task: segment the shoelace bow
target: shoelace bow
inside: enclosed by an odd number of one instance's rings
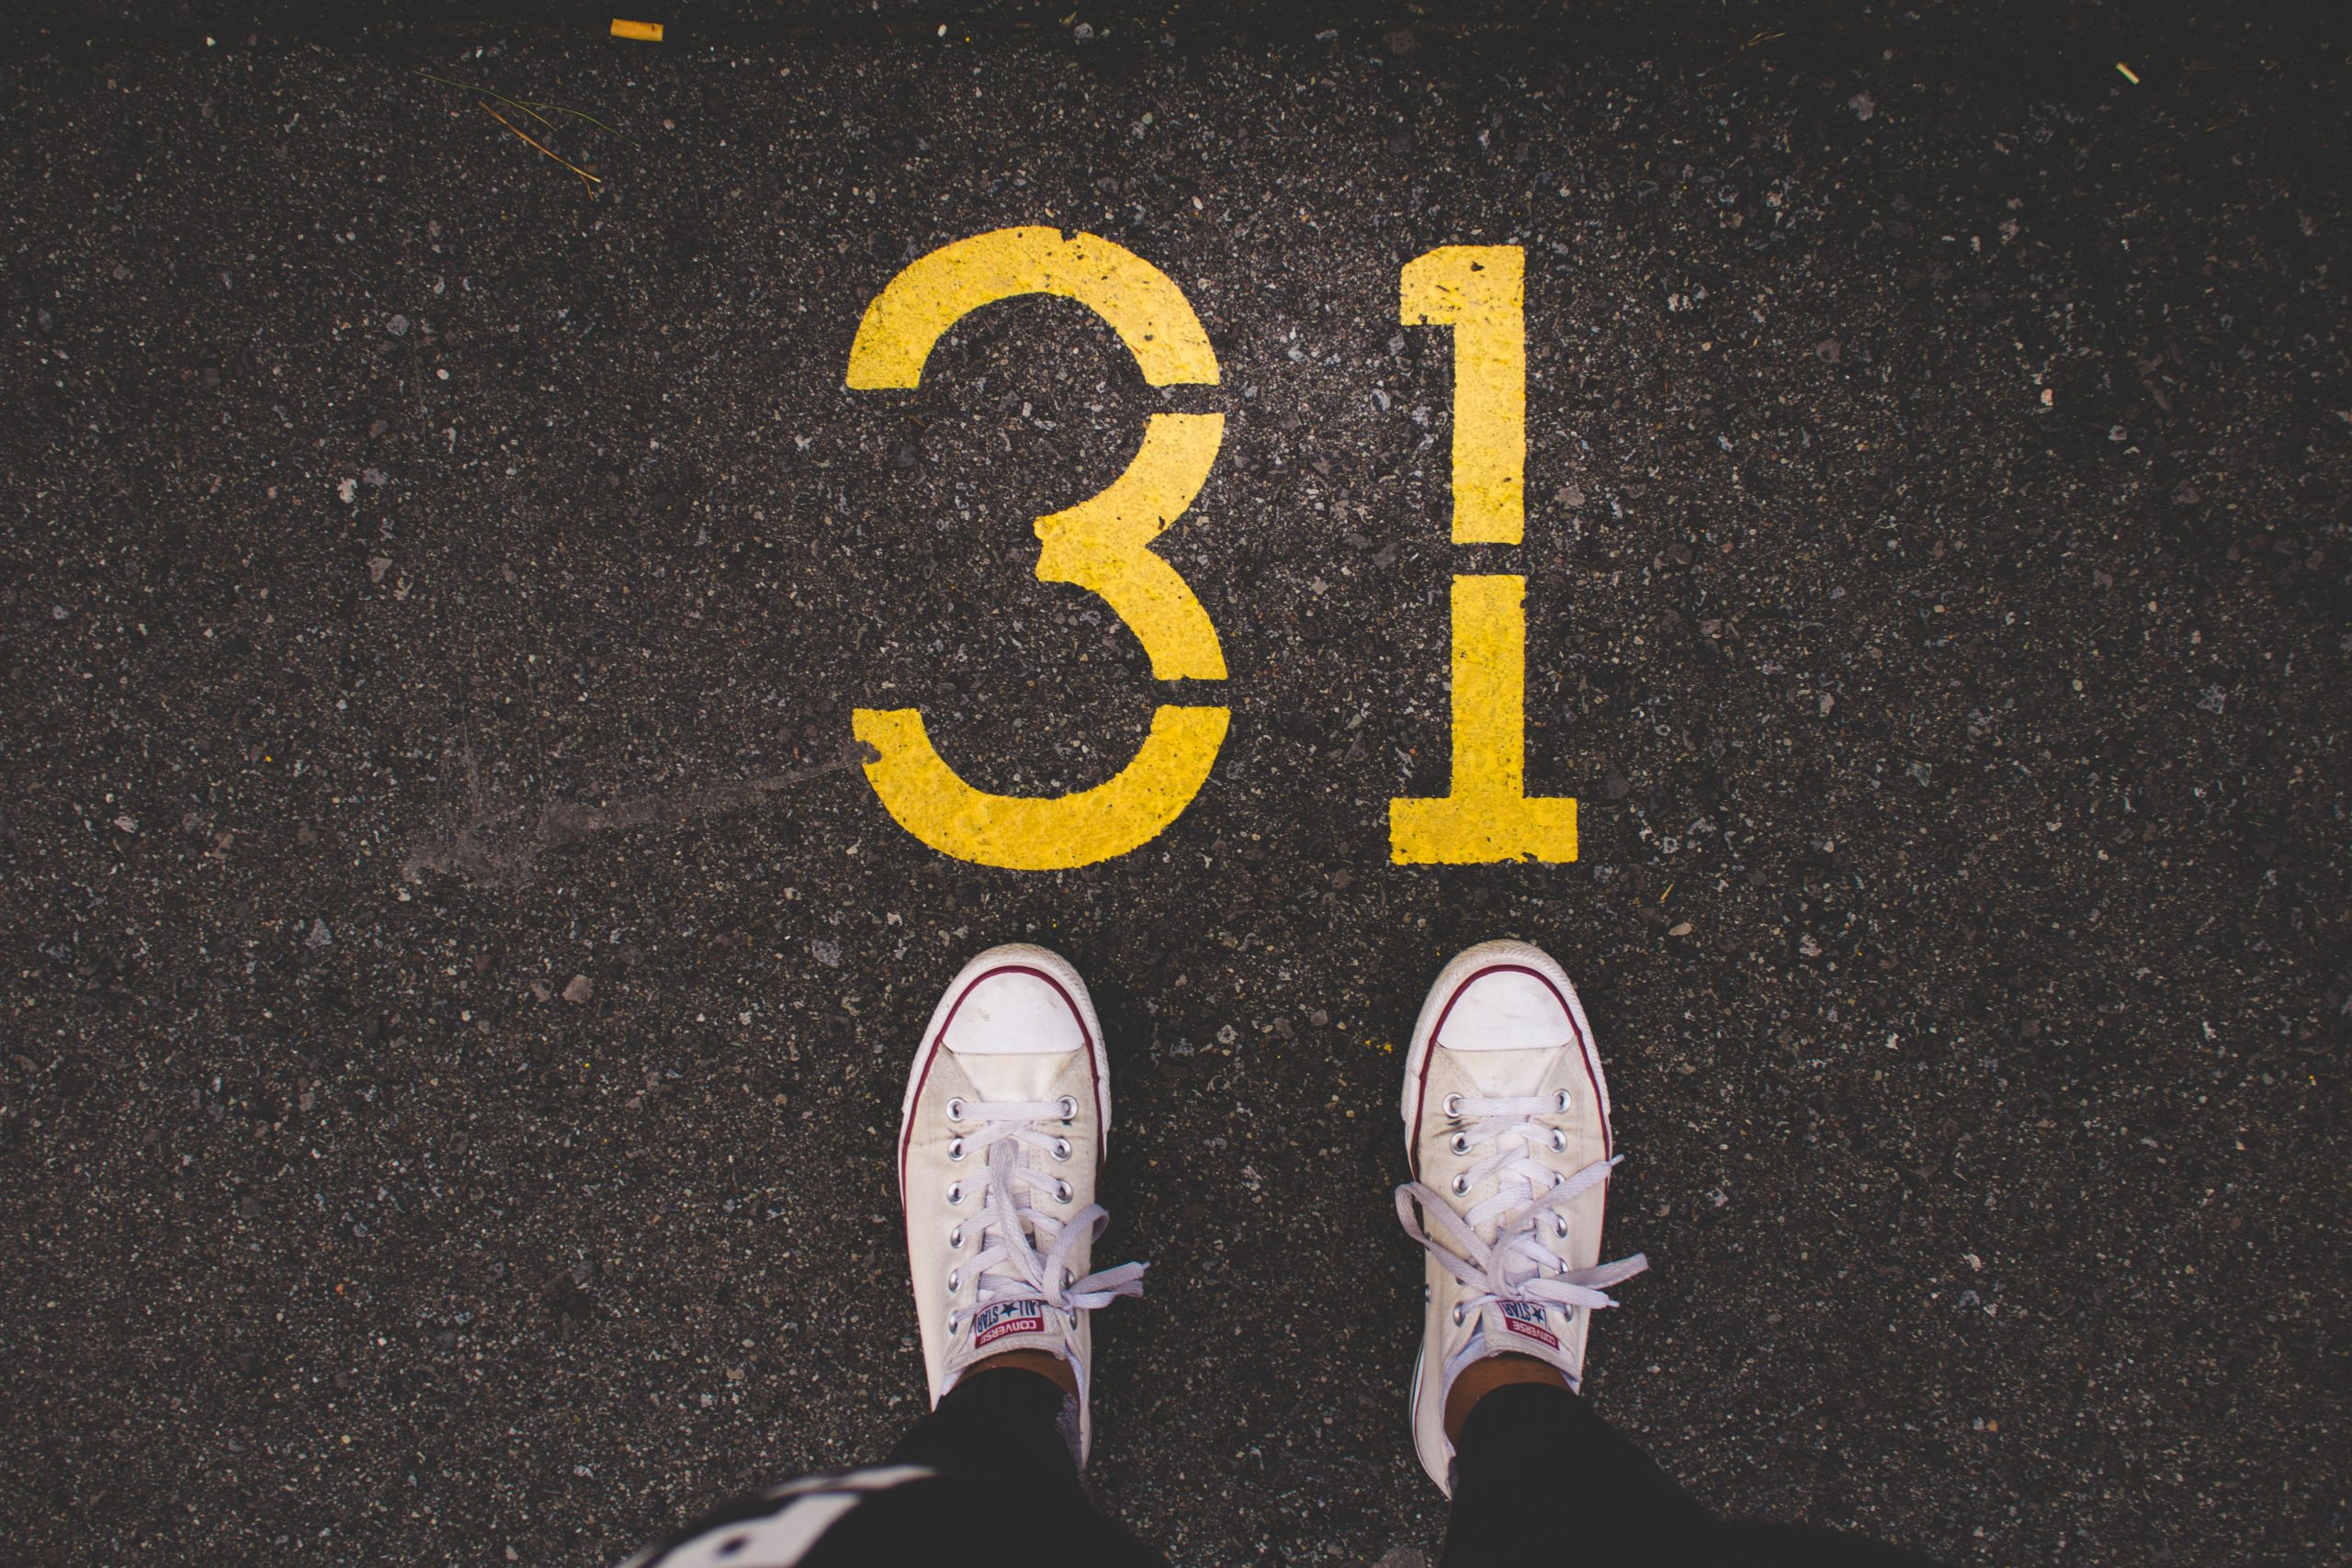
[[[1063,1140],[1037,1124],[1062,1118],[1062,1102],[965,1102],[965,1121],[982,1123],[978,1131],[959,1134],[967,1153],[981,1156],[979,1206],[970,1224],[978,1228],[978,1251],[962,1267],[978,1276],[974,1310],[1005,1300],[1039,1300],[1066,1314],[1102,1308],[1119,1296],[1140,1296],[1147,1263],[1130,1262],[1072,1280],[1069,1262],[1079,1247],[1091,1244],[1107,1224],[1107,1211],[1097,1202],[1085,1205],[1064,1222],[1030,1201],[1031,1193],[1065,1191],[1063,1179],[1023,1161],[1021,1151],[1030,1148],[1051,1157]]]
[[[1397,1214],[1408,1236],[1422,1246],[1471,1295],[1458,1303],[1457,1325],[1470,1321],[1487,1302],[1529,1299],[1571,1308],[1601,1309],[1619,1304],[1604,1289],[1647,1269],[1645,1253],[1589,1268],[1570,1269],[1546,1242],[1547,1218],[1556,1240],[1567,1203],[1604,1180],[1622,1156],[1592,1163],[1563,1179],[1532,1157],[1538,1145],[1548,1145],[1553,1130],[1533,1118],[1559,1110],[1556,1097],[1482,1098],[1463,1096],[1453,1108],[1464,1152],[1491,1145],[1493,1152],[1463,1170],[1458,1179],[1464,1196],[1490,1176],[1500,1176],[1491,1195],[1459,1213],[1445,1195],[1418,1180],[1396,1189]],[[1414,1218],[1416,1208],[1443,1236],[1434,1235]]]

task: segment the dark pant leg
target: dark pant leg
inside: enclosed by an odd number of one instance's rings
[[[1164,1568],[1164,1561],[1097,1511],[1082,1486],[1074,1453],[1075,1413],[1059,1386],[1035,1372],[1002,1368],[965,1378],[891,1452],[889,1463],[933,1468],[971,1503],[956,1502],[967,1526],[957,1533],[967,1554],[993,1539],[1018,1544],[1017,1561],[1105,1565],[1110,1568]],[[1002,1529],[974,1531],[970,1523],[993,1517],[1003,1521]]]
[[[631,1562],[627,1568],[849,1568],[853,1565],[952,1562],[980,1568],[1042,1562],[1114,1568],[1163,1568],[1162,1562],[1098,1512],[1083,1489],[1064,1429],[1065,1395],[1049,1379],[1025,1371],[996,1370],[968,1377],[907,1434],[882,1466],[842,1474],[806,1477],[726,1507]]]
[[[1815,1568],[1916,1568],[1927,1560],[1861,1538],[1804,1528],[1721,1522],[1565,1386],[1512,1383],[1488,1393],[1472,1409],[1457,1444],[1453,1506],[1441,1568],[1533,1568],[1571,1562],[1758,1565]]]

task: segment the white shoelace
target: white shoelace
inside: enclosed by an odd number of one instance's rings
[[[997,1302],[1040,1300],[1068,1318],[1106,1305],[1116,1297],[1141,1295],[1146,1264],[1133,1261],[1073,1280],[1069,1261],[1079,1246],[1090,1244],[1107,1224],[1107,1210],[1091,1202],[1062,1221],[1032,1201],[1032,1194],[1046,1193],[1063,1201],[1070,1190],[1062,1179],[1027,1161],[1023,1151],[1035,1151],[1051,1161],[1069,1157],[1069,1141],[1038,1124],[1063,1121],[1071,1102],[1066,1100],[1044,1102],[962,1102],[958,1127],[978,1123],[976,1131],[956,1133],[967,1159],[979,1156],[973,1181],[980,1204],[971,1219],[956,1229],[974,1228],[978,1250],[957,1269],[978,1275],[977,1293],[972,1307],[951,1317],[951,1334],[967,1315]]]
[[[1488,1197],[1459,1213],[1446,1196],[1419,1180],[1396,1189],[1397,1213],[1408,1235],[1422,1246],[1470,1294],[1456,1304],[1454,1326],[1466,1328],[1490,1301],[1526,1300],[1568,1308],[1601,1309],[1619,1304],[1604,1289],[1647,1269],[1645,1253],[1585,1269],[1570,1269],[1549,1243],[1566,1238],[1566,1205],[1603,1180],[1623,1156],[1591,1163],[1565,1179],[1532,1157],[1535,1148],[1554,1146],[1554,1129],[1535,1118],[1558,1113],[1559,1099],[1549,1096],[1449,1099],[1448,1110],[1459,1124],[1453,1135],[1457,1154],[1490,1146],[1491,1152],[1457,1174],[1453,1197],[1464,1197],[1490,1176],[1499,1178]],[[1416,1208],[1443,1236],[1433,1235],[1415,1217]]]

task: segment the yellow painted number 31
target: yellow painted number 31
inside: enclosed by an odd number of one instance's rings
[[[1063,869],[1103,861],[1146,844],[1177,818],[1206,782],[1230,723],[1227,707],[1161,704],[1137,754],[1114,777],[1092,788],[1052,797],[999,795],[972,787],[937,753],[917,709],[855,709],[854,732],[878,753],[865,772],[884,807],[916,838],[950,857],[1016,870]],[[1151,385],[1216,384],[1220,371],[1205,333],[1182,293],[1164,273],[1121,246],[1095,236],[1023,226],[955,241],[907,265],[869,305],[852,346],[846,380],[851,389],[914,389],[939,337],[980,306],[1031,293],[1071,298],[1096,312],[1118,333]],[[1453,588],[1453,784],[1446,796],[1391,803],[1392,859],[1438,864],[1576,858],[1575,801],[1528,797],[1523,793],[1524,578],[1463,575]],[[1136,634],[1159,679],[1224,680],[1227,671],[1216,630],[1187,582],[1148,547],[1196,498],[1222,443],[1222,414],[1152,414],[1136,458],[1102,492],[1036,521],[1039,580],[1080,585],[1102,597]],[[1456,247],[1433,250],[1405,267],[1401,300],[1404,323],[1450,325],[1455,335],[1454,542],[1519,544],[1525,441],[1522,254],[1517,246]]]

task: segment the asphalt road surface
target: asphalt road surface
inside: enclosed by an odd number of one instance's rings
[[[0,907],[9,996],[0,1068],[0,1513],[15,1562],[604,1563],[735,1488],[877,1456],[923,1397],[888,1153],[906,1061],[940,987],[981,945],[1042,941],[1081,966],[1105,1012],[1118,1098],[1102,1260],[1151,1259],[1150,1293],[1100,1315],[1097,1488],[1181,1564],[1414,1562],[1443,1529],[1404,1422],[1421,1265],[1392,1217],[1398,1053],[1434,969],[1463,944],[1507,933],[1545,943],[1580,981],[1611,1077],[1621,1146],[1609,1246],[1654,1259],[1595,1333],[1598,1404],[1724,1510],[1860,1528],[1967,1563],[2345,1562],[2348,666],[2352,653],[2345,39],[2143,40],[1877,13],[1848,28],[1368,23],[1269,30],[1021,13],[981,26],[899,7],[624,44],[595,17],[17,41],[0,182],[7,411],[0,485]],[[1000,870],[937,852],[895,822],[863,773],[852,710],[910,706],[976,788],[1050,796],[1112,779],[1164,700],[1230,708],[1213,775],[1144,848],[1074,871]],[[1108,326],[1064,299],[990,304],[949,332],[915,391],[844,386],[861,314],[905,264],[962,237],[1022,224],[1102,236],[1161,269],[1207,329],[1217,382],[1154,387]],[[1573,863],[1394,864],[1387,803],[1448,787],[1450,586],[1456,572],[1525,576],[1527,789],[1581,802]],[[1222,412],[1223,442],[1198,497],[1159,543],[1216,626],[1228,676],[1168,685],[1100,596],[1037,578],[1034,520],[1108,485],[1158,412]],[[1524,247],[1528,430],[1523,544],[1451,543],[1452,339],[1399,319],[1399,268],[1445,244]]]

